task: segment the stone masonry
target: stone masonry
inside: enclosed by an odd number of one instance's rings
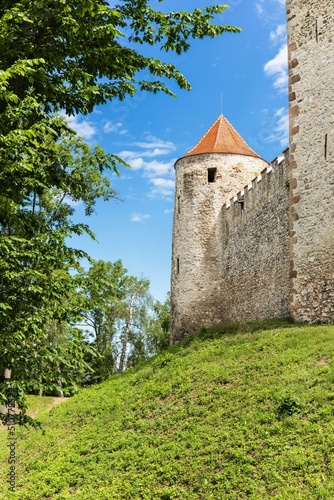
[[[334,0],[287,0],[288,51],[289,63],[289,91],[290,149],[269,165],[250,149],[224,117],[220,117],[195,147],[175,164],[176,178],[172,266],[172,343],[197,330],[220,322],[292,316],[297,320],[309,323],[334,323],[334,88]]]
[[[287,151],[284,156],[278,158],[256,178],[232,199],[228,204],[223,206],[222,215],[222,233],[220,249],[220,264],[222,284],[221,297],[221,315],[222,321],[239,321],[289,316],[289,239],[288,235],[289,227],[289,199],[288,166],[289,157]]]
[[[334,92],[333,88],[334,72],[334,0],[287,0],[287,11],[289,63],[290,138],[290,313],[297,321],[330,323],[334,321],[334,188]]]

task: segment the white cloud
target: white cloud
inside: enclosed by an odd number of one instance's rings
[[[173,213],[175,211],[172,209],[165,209],[164,211],[164,215],[165,214]]]
[[[130,218],[131,221],[134,222],[145,222],[148,218],[149,220],[150,216],[149,214],[133,213]]]
[[[257,0],[257,2],[255,2],[255,7],[257,12],[259,16],[266,16],[267,19],[272,18],[270,19],[276,18],[278,14],[277,9],[272,10],[274,6],[278,7],[278,8],[281,13],[281,7],[285,8],[285,4],[286,0]]]
[[[81,200],[74,200],[70,197],[69,196],[65,196],[64,201],[63,199],[64,203],[65,203],[72,207],[77,207],[83,204],[83,201]]]
[[[288,83],[287,60],[287,46],[286,44],[280,48],[279,51],[274,58],[266,63],[264,67],[264,71],[268,77],[269,76],[274,77],[274,81],[273,86],[280,92],[285,92],[287,88]]]
[[[95,124],[89,120],[83,119],[78,115],[74,116],[67,116],[64,112],[59,113],[65,118],[69,126],[76,131],[78,135],[80,135],[83,139],[88,140],[93,138],[93,136],[97,134],[97,128]]]
[[[282,24],[278,25],[275,31],[271,31],[270,34],[270,40],[275,44],[281,44],[285,42],[286,42],[286,26],[285,24]]]
[[[144,176],[150,178],[165,175],[169,177],[173,175],[173,166],[176,160],[174,158],[168,162],[160,162],[156,160],[148,161],[141,157],[136,155],[141,153],[127,152],[130,154],[124,155],[122,151],[119,156],[126,160],[130,165],[133,170],[142,170]]]
[[[156,178],[151,180],[152,184],[157,187],[163,187],[166,189],[174,189],[175,183],[175,181],[173,180],[169,180],[162,178]]]
[[[256,3],[255,6],[258,14],[261,15],[263,14],[264,10],[262,4],[263,3]]]
[[[143,168],[144,166],[144,160],[140,157],[136,158],[134,158],[130,160],[127,160],[133,170],[138,170]],[[122,155],[118,155],[121,156],[122,158]]]
[[[170,150],[166,149],[155,148],[155,149],[150,150],[150,149],[138,152],[139,151],[131,151],[125,150],[120,152],[119,154],[123,159],[127,161],[131,161],[132,159],[136,159],[140,154],[140,157],[146,157],[146,158],[159,156],[164,155],[170,154]]]
[[[283,148],[287,147],[289,143],[289,121],[288,110],[284,107],[280,107],[275,113],[274,117],[275,123],[274,127],[273,132],[268,138],[268,142],[274,142],[279,141]]]
[[[150,197],[163,197],[168,199],[172,199],[173,197],[175,185],[175,181],[170,179],[160,178],[155,178],[150,180],[153,186],[150,192]]]
[[[279,137],[279,141],[280,141],[282,146],[284,147],[288,145],[289,139],[289,117],[287,109],[286,110],[283,106],[274,114],[277,118],[277,120],[276,131]]]
[[[134,146],[144,149],[154,149],[166,151],[166,154],[173,152],[176,148],[173,142],[169,141],[165,141],[157,138],[155,136],[149,135],[146,137],[146,141],[142,142],[138,142],[134,143]]]
[[[150,197],[155,197],[170,198],[173,194],[174,188],[173,171],[173,167],[176,160],[172,159],[165,161],[158,160],[157,157],[170,155],[177,148],[173,142],[160,139],[152,135],[147,135],[144,141],[132,143],[133,149],[124,150],[119,153],[119,156],[129,163],[133,170],[141,171],[143,177],[147,178],[151,187],[149,193]]]
[[[142,169],[142,175],[147,178],[151,186],[150,193],[150,197],[158,197],[169,198],[173,195],[175,182],[172,178],[173,176],[173,166],[175,162],[174,159],[168,162],[159,162],[155,160],[148,162],[141,158],[137,158],[129,162],[131,166],[134,170]]]
[[[123,129],[122,130],[123,124],[122,122],[117,122],[115,123],[111,121],[108,121],[104,124],[103,129],[104,133],[118,133],[122,135],[123,135],[127,133],[127,130]]]
[[[154,160],[150,162],[144,162],[144,166],[145,176],[152,178],[152,177],[163,176],[169,176],[169,177],[173,175],[173,166],[175,162],[174,158],[168,162],[159,162],[155,160]]]

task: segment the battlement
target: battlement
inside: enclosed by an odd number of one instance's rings
[[[266,168],[256,177],[240,191],[227,202],[223,206],[223,211],[225,210],[231,212],[232,218],[245,215],[259,205],[268,203],[272,198],[277,196],[277,194],[285,188],[288,192],[289,186],[288,177],[289,155],[289,149],[286,149],[283,154],[275,158],[271,163],[271,165]]]

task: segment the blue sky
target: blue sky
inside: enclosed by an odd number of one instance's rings
[[[177,95],[176,99],[163,94],[155,95],[141,93],[122,102],[115,102],[99,107],[88,117],[79,116],[70,118],[71,126],[91,144],[99,144],[108,152],[122,156],[132,167],[131,171],[121,168],[120,178],[112,176],[113,185],[122,201],[98,202],[95,215],[86,220],[97,237],[98,243],[85,236],[73,240],[72,244],[87,251],[93,258],[114,261],[120,258],[130,274],[151,279],[151,292],[156,299],[163,301],[170,287],[170,273],[175,161],[193,147],[222,112],[251,147],[266,160],[271,161],[288,146],[287,79],[287,63],[284,0],[231,0],[229,9],[222,15],[217,17],[217,23],[238,25],[243,31],[239,34],[226,34],[213,40],[196,40],[189,51],[181,56],[161,53],[157,48],[145,48],[146,53],[175,64],[191,83],[192,91],[180,91],[172,81],[169,86]],[[157,7],[166,10],[193,10],[194,2],[187,0],[181,2],[167,0],[162,4],[157,2]],[[201,8],[212,3],[206,0],[197,0],[196,7]],[[80,205],[76,207],[76,217],[83,219],[83,209]]]

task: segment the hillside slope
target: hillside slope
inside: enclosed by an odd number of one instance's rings
[[[7,457],[2,455],[1,499],[37,500],[42,499],[118,500],[221,499],[334,499],[334,449],[333,364],[334,326],[297,327],[283,323],[275,329],[240,333],[228,333],[230,328],[220,328],[188,340],[141,365],[100,385],[84,390],[76,396],[40,416],[46,429],[45,435],[33,430],[20,430],[17,446],[20,463],[18,469],[17,493],[8,495],[6,491]],[[0,434],[4,451],[6,431]]]

